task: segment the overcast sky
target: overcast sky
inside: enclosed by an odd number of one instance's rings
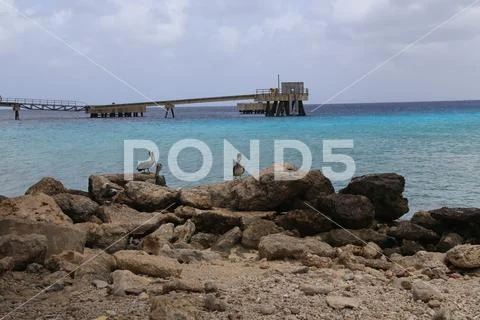
[[[150,99],[163,99],[253,93],[256,89],[276,86],[276,74],[280,73],[283,81],[304,81],[311,92],[311,101],[321,103],[406,46],[422,36],[466,6],[474,0],[222,0],[42,0],[0,0],[0,95],[41,98],[61,98],[81,100],[90,103],[124,102]],[[391,62],[331,102],[363,102],[464,99],[480,99],[480,0],[476,5]],[[75,52],[73,48],[87,55],[95,64]],[[118,79],[104,71],[100,66],[113,73]],[[127,86],[125,82],[138,89],[142,94]]]

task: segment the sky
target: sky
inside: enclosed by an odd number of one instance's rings
[[[277,73],[285,81],[304,81],[310,92],[310,101],[317,103],[328,101],[332,103],[480,99],[480,0],[409,0],[149,0],[42,0],[0,0],[0,95],[7,97],[56,98],[84,101],[88,104],[157,100],[221,95],[252,94],[257,89],[276,87]],[[471,4],[468,9],[446,24],[447,20]],[[418,38],[423,40],[410,47]],[[443,23],[441,27],[432,32],[435,27]]]

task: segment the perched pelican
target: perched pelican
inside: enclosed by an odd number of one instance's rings
[[[152,151],[148,151],[149,158],[145,161],[139,162],[137,166],[137,171],[140,172],[144,172],[146,171],[150,173],[150,168],[154,166],[156,162]]]
[[[237,155],[237,160],[234,165],[233,168],[233,174],[234,178],[237,177],[241,177],[245,172],[245,168],[240,164],[242,157],[242,156],[239,152]]]
[[[162,165],[161,163],[157,163],[156,167],[155,178],[155,184],[161,186],[166,186],[166,181],[164,175],[160,175],[160,173],[162,169]]]
[[[105,183],[102,188],[102,197],[105,201],[105,203],[109,203],[113,204],[119,195],[122,190],[117,188],[112,185],[108,183]]]

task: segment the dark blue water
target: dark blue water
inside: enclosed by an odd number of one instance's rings
[[[84,113],[21,111],[21,121],[14,122],[12,110],[0,110],[0,148],[2,157],[0,163],[0,194],[11,196],[23,193],[27,187],[44,176],[53,176],[64,182],[68,187],[86,189],[88,176],[93,173],[108,172],[121,172],[123,168],[123,145],[125,139],[150,139],[160,147],[160,161],[166,163],[167,152],[173,144],[180,139],[193,138],[205,141],[212,151],[214,164],[210,175],[198,184],[215,182],[223,180],[223,139],[227,139],[244,154],[249,155],[249,140],[259,138],[261,147],[261,167],[268,167],[273,161],[273,140],[278,139],[297,139],[309,146],[313,155],[313,168],[320,168],[327,164],[323,162],[323,139],[353,139],[355,148],[341,152],[354,158],[356,165],[356,175],[375,172],[398,172],[407,178],[406,192],[411,204],[411,212],[443,206],[480,206],[478,173],[480,168],[480,101],[461,102],[397,103],[327,105],[303,118],[266,118],[260,115],[241,115],[232,107],[177,107],[175,119],[163,119],[164,112],[158,109],[150,109],[144,118],[88,119]],[[195,171],[201,166],[201,158],[196,150],[190,149],[180,153],[179,164],[184,171]],[[166,169],[166,178],[171,186],[180,186],[188,184],[178,180]],[[299,154],[293,151],[286,154],[287,160],[299,164],[300,160]],[[348,181],[335,181],[336,188],[342,188]],[[340,166],[333,166],[337,170],[342,170]]]

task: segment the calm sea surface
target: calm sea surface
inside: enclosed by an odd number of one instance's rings
[[[268,167],[273,161],[273,140],[278,139],[299,139],[312,149],[314,169],[323,167],[322,140],[327,139],[354,139],[354,149],[341,151],[356,159],[357,175],[382,172],[396,172],[405,176],[407,181],[406,194],[410,201],[411,212],[443,206],[480,206],[480,101],[465,102],[405,103],[332,105],[324,106],[314,113],[305,118],[266,118],[262,116],[241,115],[232,107],[181,107],[176,109],[176,119],[164,119],[162,110],[150,109],[144,118],[90,119],[83,113],[21,111],[21,121],[14,121],[12,110],[0,109],[0,194],[12,196],[24,193],[26,188],[45,176],[52,176],[62,181],[69,188],[87,189],[88,176],[95,173],[118,172],[123,171],[123,145],[125,139],[150,139],[159,146],[161,154],[160,161],[166,164],[167,153],[171,146],[180,139],[193,138],[205,141],[213,152],[214,164],[210,175],[198,184],[217,182],[223,180],[223,139],[227,139],[242,152],[249,155],[249,139],[259,139],[261,147],[261,167]],[[195,171],[201,167],[201,158],[197,150],[187,149],[180,154],[179,161],[180,167],[186,171]],[[183,186],[189,183],[176,180],[165,167],[167,182],[173,186]],[[299,153],[292,151],[285,154],[290,162],[300,163]],[[334,182],[337,189],[345,186],[347,182]],[[136,156],[139,160],[145,157],[145,152],[138,152]]]

